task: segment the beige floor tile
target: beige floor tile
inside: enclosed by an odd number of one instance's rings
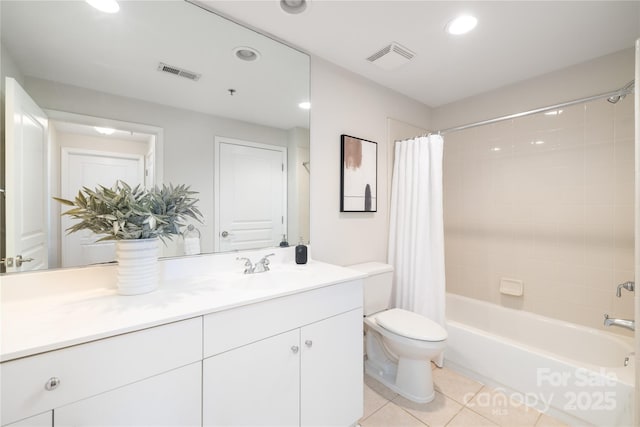
[[[461,409],[462,405],[440,393],[436,391],[436,397],[432,402],[421,404],[410,401],[400,395],[392,402],[397,405],[431,427],[435,427],[444,426],[455,417]]]
[[[515,400],[510,398],[508,394],[500,390],[495,390],[484,386],[474,397],[472,401],[468,403],[466,407],[499,425],[511,427],[534,427],[540,415],[540,412],[521,403]]]
[[[389,400],[377,391],[371,387],[365,382],[364,389],[364,400],[363,419],[366,418],[389,402]]]
[[[541,414],[536,424],[534,425],[537,427],[568,427],[568,425],[563,423],[560,421],[545,414]]]
[[[491,427],[496,426],[496,424],[476,413],[468,409],[464,408],[454,418],[446,427]]]
[[[367,418],[360,422],[361,427],[424,427],[426,426],[417,419],[393,403],[391,401]]]
[[[382,397],[388,400],[392,400],[399,395],[378,381],[368,375],[364,374],[364,383],[368,386]]]
[[[433,379],[435,389],[448,397],[453,399],[459,403],[464,404],[468,403],[478,391],[482,388],[482,384],[476,381],[463,376],[445,367],[446,368],[438,368],[433,370]]]

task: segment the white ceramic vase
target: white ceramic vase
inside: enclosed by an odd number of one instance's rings
[[[117,278],[118,293],[121,295],[135,295],[147,293],[157,289],[159,282],[158,264],[159,250],[159,238],[153,238],[151,239],[121,240],[116,241],[116,258],[118,263]]]

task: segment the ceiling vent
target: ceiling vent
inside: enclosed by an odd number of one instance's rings
[[[416,55],[408,49],[396,43],[391,43],[370,56],[367,60],[385,70],[392,70],[398,68],[411,60]]]
[[[157,70],[189,79],[195,81],[199,81],[201,74],[190,71],[177,67],[173,66],[160,62],[158,66]]]

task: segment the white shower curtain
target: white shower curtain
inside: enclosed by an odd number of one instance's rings
[[[394,286],[395,306],[423,315],[443,326],[445,322],[445,276],[444,253],[443,208],[443,139],[439,134],[396,142],[391,194],[390,231],[389,236],[389,263],[394,266]]]

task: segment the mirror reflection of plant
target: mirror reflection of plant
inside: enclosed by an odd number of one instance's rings
[[[73,201],[54,197],[59,203],[74,207],[61,214],[80,220],[66,230],[70,234],[85,229],[89,230],[97,234],[106,235],[97,241],[159,238],[164,241],[165,237],[170,239],[180,233],[180,227],[184,226],[186,218],[191,218],[202,223],[202,215],[196,206],[199,200],[193,195],[198,194],[185,185],[164,185],[160,188],[146,189],[138,185],[133,188],[122,181],[117,181],[112,188],[100,186],[94,189],[83,187]]]

